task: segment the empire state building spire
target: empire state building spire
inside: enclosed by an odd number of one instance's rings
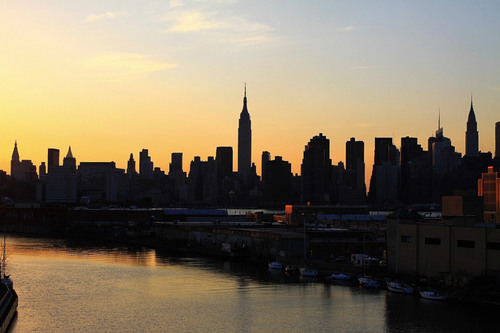
[[[250,172],[251,166],[251,122],[247,107],[246,84],[245,85],[244,95],[243,102],[243,106],[242,110],[240,114],[238,132],[238,172],[245,180]]]
[[[466,127],[465,142],[466,149],[465,156],[470,157],[475,157],[479,156],[478,143],[478,137],[477,124],[474,110],[473,107],[472,95],[471,100],[470,110],[468,115],[468,119]]]

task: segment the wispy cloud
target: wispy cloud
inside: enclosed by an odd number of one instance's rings
[[[133,53],[106,53],[84,59],[83,63],[86,67],[94,69],[108,71],[123,74],[139,74],[160,71],[176,67],[175,64],[153,59],[148,55]]]
[[[348,69],[355,70],[360,70],[371,69],[378,68],[381,66],[354,66],[356,67],[351,67]]]
[[[256,22],[251,22],[244,18],[238,16],[222,17],[216,12],[185,11],[179,13],[173,17],[168,17],[167,21],[173,21],[173,25],[165,31],[169,32],[196,32],[206,30],[220,30],[243,31],[257,33],[267,32],[273,30],[268,25]]]
[[[352,27],[351,25],[349,26],[341,27],[337,28],[337,31],[341,31],[348,32],[353,31],[355,29],[353,25]]]
[[[183,6],[184,4],[183,0],[170,0],[169,2],[169,6],[172,8],[179,7]]]
[[[84,22],[94,22],[104,20],[113,19],[117,17],[124,16],[128,15],[126,11],[116,12],[109,11],[107,12],[96,14],[91,14],[87,16],[84,20]]]
[[[364,128],[369,127],[371,127],[375,124],[369,123],[354,123],[353,126],[356,127]]]

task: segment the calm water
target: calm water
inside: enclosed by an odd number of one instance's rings
[[[384,290],[368,291],[356,287],[302,281],[298,278],[232,263],[205,259],[161,255],[153,250],[71,244],[63,240],[7,237],[7,270],[12,276],[19,298],[18,315],[11,332],[275,332],[279,331],[336,332],[479,332],[494,331],[500,322],[496,316],[498,309],[492,308],[426,301],[412,296],[395,295]]]

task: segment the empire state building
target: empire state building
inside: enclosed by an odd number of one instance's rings
[[[241,112],[239,120],[238,135],[238,173],[245,179],[249,175],[251,167],[251,123],[250,116],[247,109],[246,84],[245,89],[243,103],[243,108]]]

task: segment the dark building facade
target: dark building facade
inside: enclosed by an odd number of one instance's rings
[[[139,159],[139,173],[142,179],[150,179],[152,178],[153,168],[154,166],[150,156],[149,157],[148,149],[144,149],[140,152]]]
[[[282,205],[291,201],[292,197],[292,178],[291,165],[288,161],[283,160],[281,156],[276,156],[274,160],[267,161],[265,165],[265,172],[263,177],[264,193],[264,197],[268,205],[282,206]]]
[[[318,136],[314,136],[305,148],[301,168],[302,192],[302,201],[316,205],[317,204],[325,204],[330,203],[332,190],[331,179],[331,174],[332,162],[330,158],[330,141],[321,132]]]
[[[369,198],[370,203],[377,206],[383,206],[388,207],[397,205],[398,199],[398,190],[399,156],[399,152],[392,142],[392,138],[375,138],[374,164],[370,183]]]
[[[53,166],[54,167],[58,167],[59,165],[59,149],[51,148],[49,148],[48,151],[47,172],[51,173],[50,172]]]
[[[225,201],[229,195],[229,192],[232,188],[233,162],[233,149],[229,145],[224,147],[216,147],[216,159],[217,175],[217,179],[218,195],[220,200]]]

